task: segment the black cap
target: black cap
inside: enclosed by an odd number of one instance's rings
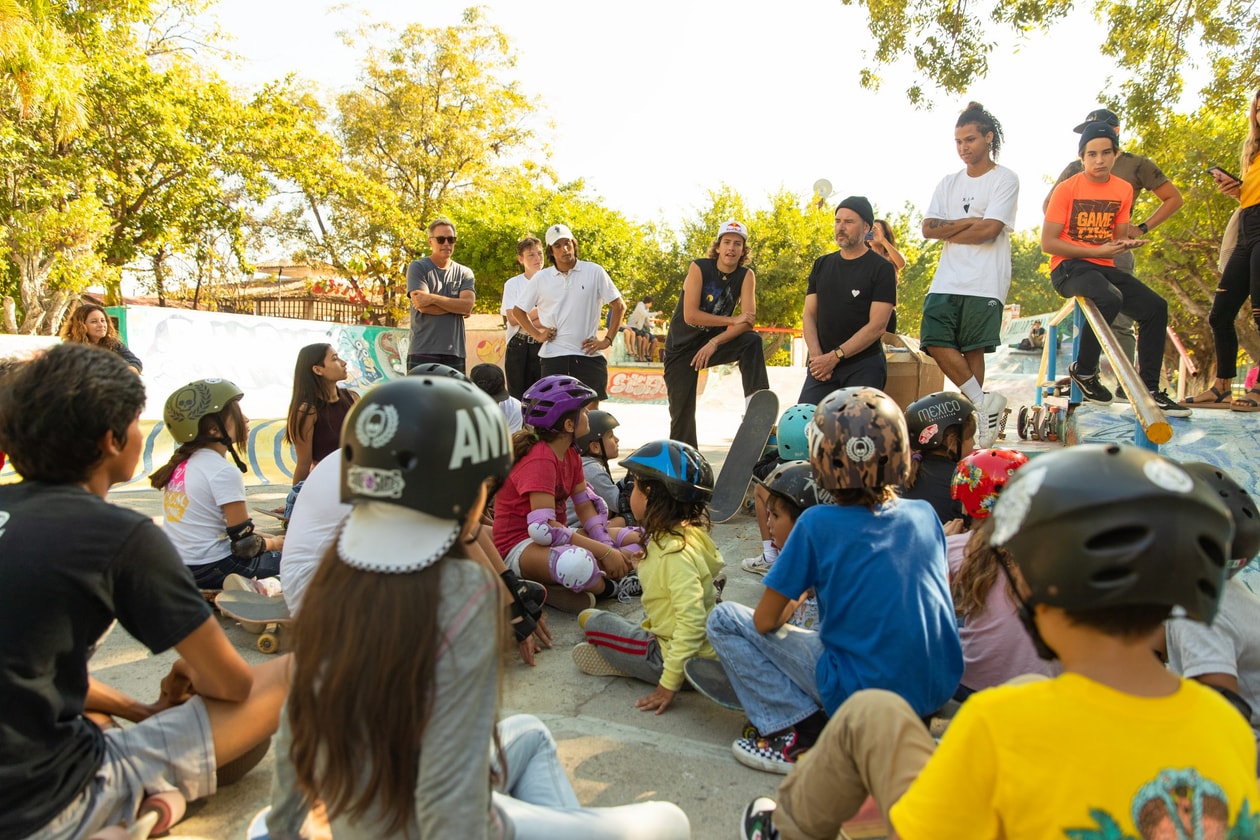
[[[498,403],[508,399],[509,395],[506,388],[504,372],[495,364],[482,363],[474,366],[470,372],[469,378],[476,386],[489,395]]]
[[[1085,127],[1091,123],[1096,122],[1104,123],[1116,129],[1117,136],[1120,123],[1118,115],[1107,109],[1096,109],[1088,114],[1084,121],[1072,130],[1076,133],[1082,133]]]
[[[848,209],[854,212],[869,226],[873,227],[874,221],[874,217],[872,205],[865,196],[849,196],[841,201],[837,206],[836,210],[843,209]]]
[[[1102,122],[1087,123],[1081,133],[1081,137],[1078,147],[1078,155],[1083,155],[1086,146],[1091,140],[1103,138],[1108,139],[1113,143],[1113,148],[1118,148],[1118,139],[1116,130],[1111,126]]]

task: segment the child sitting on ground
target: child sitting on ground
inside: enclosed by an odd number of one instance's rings
[[[572,376],[551,374],[527,389],[523,412],[528,428],[513,437],[515,463],[495,498],[494,543],[508,568],[518,575],[548,586],[548,603],[559,610],[576,613],[593,606],[595,597],[634,597],[642,592],[631,559],[641,551],[639,530],[628,528],[607,528],[608,511],[602,500],[588,489],[574,441],[589,430],[588,405],[598,398],[594,391]],[[578,532],[564,524],[565,501],[572,496],[584,527]]]
[[[232,646],[172,544],[148,516],[106,502],[110,486],[133,478],[146,441],[139,422],[145,387],[121,357],[83,344],[65,343],[34,357],[0,383],[0,445],[24,481],[0,486],[0,710],[0,812],[4,837],[83,838],[107,826],[132,825],[145,794],[177,790],[189,801],[215,793],[217,769],[233,761],[261,760],[287,690],[289,657],[279,657],[251,669]],[[156,654],[172,648],[178,653],[155,704],[142,703],[88,675],[89,651],[116,619],[129,634]],[[112,715],[137,725],[102,731],[86,714]]]
[[[473,367],[468,377],[475,385],[490,396],[497,403],[507,422],[510,434],[514,434],[523,428],[522,402],[509,394],[503,369],[494,364],[483,363]]]
[[[974,405],[964,396],[956,392],[938,392],[919,399],[909,405],[905,413],[913,459],[909,477],[901,493],[904,498],[922,500],[931,504],[943,525],[963,516],[962,508],[951,495],[951,482],[959,460],[974,449],[975,443],[976,422]]]
[[[621,490],[612,478],[608,462],[619,457],[619,440],[613,430],[620,424],[611,413],[600,410],[590,410],[588,414],[588,432],[577,439],[576,445],[582,457],[583,472],[589,489],[604,501],[610,512],[609,527],[621,527],[627,524],[621,515],[612,516],[613,512],[619,511]],[[580,523],[572,498],[567,504],[567,524],[571,527],[578,527]]]
[[[1017,472],[994,506],[991,544],[1009,551],[1020,616],[1041,655],[1061,661],[1063,675],[980,691],[964,704],[937,747],[915,710],[894,694],[878,691],[856,693],[834,715],[818,744],[779,788],[778,803],[759,798],[746,809],[741,838],[833,837],[871,793],[901,840],[989,840],[993,838],[1191,838],[1256,837],[1256,747],[1246,723],[1226,700],[1209,688],[1174,675],[1151,654],[1150,640],[1175,604],[1193,618],[1209,622],[1216,615],[1233,528],[1228,510],[1212,489],[1157,453],[1128,446],[1083,444],[1045,454]]]
[[[925,502],[897,498],[893,489],[905,483],[910,461],[905,420],[893,399],[874,388],[844,388],[831,393],[819,404],[808,432],[810,459],[819,485],[831,493],[836,504],[818,504],[804,511],[765,582],[766,588],[756,609],[725,601],[714,609],[707,624],[708,636],[757,734],[733,742],[734,758],[750,767],[786,774],[816,739],[828,717],[849,695],[863,688],[884,688],[903,694],[919,716],[928,716],[952,697],[962,672],[962,657],[947,580],[944,534],[934,513]],[[784,625],[788,603],[813,587],[817,591],[821,621],[817,632]]]
[[[781,415],[775,428],[775,450],[770,456],[764,458],[755,465],[753,472],[754,479],[763,479],[783,464],[809,458],[804,430],[812,419],[816,406],[804,403],[791,406]],[[743,570],[759,576],[767,573],[777,558],[783,544],[775,541],[769,528],[767,507],[768,495],[765,487],[757,480],[754,490],[755,511],[762,543],[762,553],[757,557],[744,559],[740,564]]]
[[[962,505],[970,524],[967,531],[947,537],[947,556],[964,660],[964,672],[955,699],[962,701],[976,691],[1002,684],[1022,674],[1058,675],[1061,671],[1057,664],[1040,658],[1020,622],[1014,595],[1002,567],[1009,567],[1010,557],[1003,549],[989,545],[991,512],[1000,492],[1017,470],[1029,462],[1027,456],[1015,450],[984,449],[972,452],[959,462],[952,484],[953,495]]]
[[[769,530],[776,544],[784,545],[802,512],[815,505],[834,503],[831,494],[817,484],[812,467],[807,460],[787,462],[778,467],[763,480],[757,478],[758,489],[764,491],[768,500],[766,507]],[[788,624],[810,630],[818,629],[818,605],[816,592],[811,589],[789,603],[785,610]]]
[[[165,428],[179,445],[166,465],[150,475],[151,486],[164,491],[165,533],[178,550],[201,590],[221,589],[227,576],[235,574],[255,581],[278,575],[284,538],[256,532],[248,510],[242,474],[248,470],[237,451],[248,442],[248,421],[239,406],[243,393],[234,383],[223,379],[196,380],[171,394],[164,407]],[[235,469],[224,460],[225,454],[231,456]]]
[[[1235,705],[1251,725],[1253,733],[1260,744],[1260,598],[1245,585],[1238,574],[1260,550],[1260,515],[1250,495],[1225,472],[1208,463],[1184,464],[1187,472],[1214,488],[1231,512],[1235,527],[1234,538],[1230,545],[1228,575],[1216,618],[1209,624],[1187,618],[1170,619],[1166,624],[1168,666],[1175,672],[1211,687]]]
[[[645,619],[640,627],[611,612],[587,609],[578,618],[587,640],[573,648],[573,660],[585,674],[628,676],[656,685],[656,690],[634,703],[641,711],[665,712],[684,683],[684,662],[694,657],[717,658],[705,635],[705,622],[717,599],[714,580],[724,563],[711,537],[707,505],[713,494],[713,469],[695,448],[673,440],[649,442],[621,462],[635,476],[631,502],[637,519],[645,530],[646,550],[638,565]]]

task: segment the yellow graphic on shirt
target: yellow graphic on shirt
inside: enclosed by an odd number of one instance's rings
[[[1090,815],[1095,819],[1096,827],[1063,830],[1069,840],[1238,840],[1260,837],[1260,815],[1251,813],[1248,801],[1243,802],[1235,822],[1231,825],[1228,799],[1222,787],[1191,768],[1177,770],[1164,770],[1153,780],[1142,786],[1132,800],[1130,814],[1138,833],[1134,835],[1126,833],[1115,818],[1102,809],[1092,809]]]
[[[188,505],[188,498],[185,491],[185,484],[186,462],[178,465],[164,491],[163,503],[165,516],[168,521],[177,522],[182,521]]]
[[[1109,199],[1072,199],[1067,230],[1070,239],[1086,244],[1101,245],[1113,239],[1113,234],[1121,207],[1121,201]]]

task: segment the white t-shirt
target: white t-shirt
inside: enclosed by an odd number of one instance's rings
[[[517,304],[521,293],[528,284],[528,280],[523,273],[508,279],[505,283],[502,295],[500,314],[506,317],[510,316],[513,309]],[[506,340],[511,341],[522,328],[508,319]]]
[[[246,500],[243,478],[237,467],[224,456],[209,448],[198,450],[176,468],[164,491],[165,531],[186,565],[199,566],[225,559],[231,555],[231,544],[226,532],[226,521],[221,506]]]
[[[978,178],[968,176],[965,169],[945,177],[936,187],[925,217],[946,220],[969,218],[1000,220],[1004,226],[1003,231],[991,242],[980,244],[966,244],[944,243],[939,262],[929,290],[933,294],[956,294],[999,299],[1005,303],[1011,280],[1011,260],[1010,233],[1015,222],[1019,188],[1018,178],[1013,171],[999,165]]]
[[[1172,670],[1188,678],[1213,673],[1229,674],[1237,678],[1241,695],[1252,707],[1251,726],[1260,744],[1260,598],[1249,589],[1238,576],[1226,582],[1217,614],[1211,626],[1186,618],[1171,619],[1166,624],[1168,662]]]
[[[641,330],[646,328],[650,317],[650,313],[646,305],[643,301],[639,301],[627,321],[627,326],[636,330]]]
[[[280,574],[283,596],[292,614],[298,613],[305,589],[312,579],[320,561],[330,546],[344,518],[351,511],[351,505],[340,502],[341,457],[339,452],[323,459],[311,470],[296,499],[286,534]]]
[[[621,297],[606,271],[597,264],[579,260],[567,275],[561,273],[553,266],[545,268],[534,275],[532,283],[521,293],[516,305],[527,312],[537,305],[539,312],[539,319],[544,329],[556,328],[557,338],[542,344],[538,355],[544,359],[564,356],[589,355],[582,348],[582,342],[597,336],[603,306]]]
[[[508,425],[510,435],[523,429],[522,405],[521,401],[510,395],[507,399],[498,403],[501,410],[504,415]]]

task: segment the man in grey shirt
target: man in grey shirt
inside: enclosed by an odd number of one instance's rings
[[[465,374],[465,334],[464,319],[471,314],[475,302],[474,277],[471,269],[452,260],[457,231],[449,219],[439,218],[428,225],[428,243],[431,255],[411,262],[407,270],[407,289],[412,308],[410,329],[411,334],[407,365],[409,370],[421,364],[433,362],[445,364]]]

